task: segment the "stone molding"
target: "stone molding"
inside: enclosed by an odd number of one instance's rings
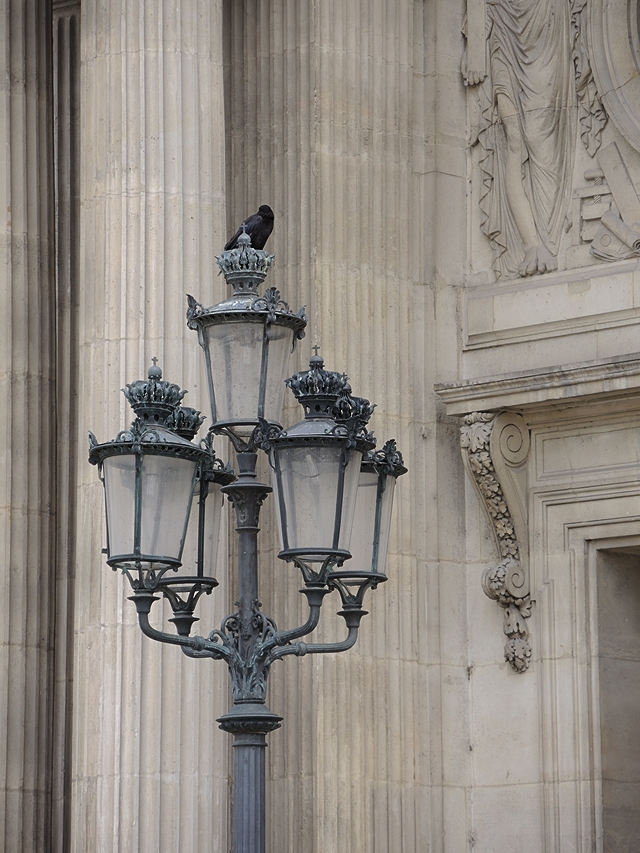
[[[465,467],[476,489],[491,526],[501,559],[497,565],[486,569],[483,574],[482,585],[485,594],[504,609],[503,629],[506,636],[505,659],[516,672],[522,673],[528,669],[531,656],[528,627],[525,620],[531,615],[531,605],[528,563],[528,538],[526,504],[526,464],[530,447],[530,432],[521,414],[505,411],[500,413],[474,412],[464,417],[464,424],[461,428],[461,448]]]
[[[574,401],[578,398],[596,395],[635,393],[640,386],[640,358],[636,353],[599,361],[557,367],[547,370],[522,371],[497,376],[472,378],[456,382],[440,383],[435,386],[436,392],[446,405],[448,415],[465,415],[477,409],[498,409],[508,406],[521,406],[537,404],[548,404],[567,399]]]

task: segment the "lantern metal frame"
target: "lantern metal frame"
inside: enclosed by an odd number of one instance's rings
[[[328,575],[334,566],[340,566],[351,557],[350,550],[339,547],[344,530],[344,490],[346,469],[356,452],[362,458],[375,447],[375,437],[367,429],[367,423],[375,407],[368,400],[352,395],[347,375],[325,370],[323,359],[318,355],[316,346],[316,354],[310,359],[309,370],[298,373],[285,381],[303,408],[305,419],[287,430],[264,422],[259,433],[260,448],[267,452],[275,484],[282,549],[277,556],[281,559],[293,563],[301,570],[305,584],[326,584]],[[289,509],[286,505],[280,460],[280,453],[285,450],[301,448],[324,448],[334,448],[340,451],[340,456],[331,547],[293,547],[289,545],[288,521]],[[321,563],[319,571],[312,568],[315,563]],[[345,521],[349,525],[353,522],[352,518]]]
[[[147,379],[130,383],[123,391],[137,416],[129,428],[120,432],[111,442],[99,443],[93,433],[89,433],[89,463],[97,465],[99,477],[106,489],[104,467],[106,460],[113,457],[135,456],[133,551],[129,554],[111,554],[109,514],[106,514],[107,564],[126,575],[133,590],[160,591],[170,602],[174,615],[171,620],[180,634],[188,634],[191,625],[196,619],[192,614],[202,593],[209,594],[219,584],[215,578],[204,576],[202,531],[198,530],[198,548],[196,576],[187,576],[179,573],[195,489],[198,482],[201,487],[199,526],[203,524],[208,483],[214,482],[225,486],[236,478],[230,466],[216,457],[211,435],[196,445],[191,442],[205,419],[197,410],[179,405],[186,392],[174,384],[164,381],[154,358]],[[195,462],[192,484],[177,557],[141,553],[142,483],[144,456],[179,458]]]
[[[249,448],[249,443],[236,432],[239,428],[249,428],[250,433],[265,417],[265,411],[270,360],[269,355],[274,328],[280,327],[291,331],[291,353],[295,348],[296,342],[304,336],[307,319],[304,306],[295,314],[280,296],[280,292],[274,287],[268,288],[262,296],[257,292],[274,262],[274,256],[252,248],[249,235],[243,232],[238,239],[237,248],[224,252],[215,259],[226,280],[233,288],[233,296],[207,309],[192,296],[188,296],[187,324],[189,328],[198,332],[198,341],[204,352],[208,388],[212,414],[212,430],[217,433],[226,434],[232,441],[236,449],[241,451]],[[256,324],[262,326],[260,363],[258,385],[258,396],[251,417],[220,419],[213,377],[213,367],[207,330],[216,326],[227,326],[232,324]]]
[[[134,523],[133,528],[133,549],[131,553],[111,554],[110,525],[107,519],[107,563],[113,568],[124,568],[136,563],[147,564],[162,572],[179,567],[188,523],[188,513],[185,519],[178,556],[174,557],[163,555],[141,553],[142,523],[142,482],[144,458],[151,456],[184,459],[195,462],[191,492],[192,496],[199,474],[199,468],[206,456],[200,448],[187,442],[165,426],[160,424],[151,426],[136,418],[128,430],[121,431],[115,439],[109,442],[99,444],[93,433],[89,433],[90,439],[90,463],[98,465],[100,481],[105,482],[104,466],[106,460],[114,457],[131,456],[135,457]]]
[[[388,580],[387,575],[379,570],[381,527],[383,499],[390,476],[395,480],[407,472],[401,453],[397,450],[396,440],[392,439],[387,441],[381,450],[369,450],[363,458],[361,472],[374,473],[377,477],[371,565],[371,571],[356,571],[349,567],[349,562],[346,568],[331,569],[327,576],[327,585],[339,591],[345,608],[362,606],[365,593],[369,589],[375,590],[379,584]]]
[[[233,700],[233,709],[218,719],[221,729],[234,735],[233,853],[265,853],[265,735],[279,727],[283,717],[271,712],[265,702],[270,665],[283,657],[343,652],[354,646],[362,619],[367,613],[362,606],[366,582],[358,595],[352,595],[337,571],[352,554],[338,547],[329,549],[318,571],[312,566],[307,549],[284,549],[278,556],[301,569],[308,612],[305,623],[283,631],[261,609],[258,590],[258,540],[260,509],[272,488],[256,479],[257,456],[260,449],[272,454],[277,446],[297,441],[295,427],[284,431],[279,423],[265,421],[259,400],[255,418],[239,421],[217,420],[210,354],[202,342],[207,325],[236,322],[239,317],[264,324],[260,393],[264,407],[265,358],[271,326],[279,323],[292,331],[292,347],[304,334],[306,319],[303,309],[294,315],[272,287],[261,298],[257,291],[274,259],[251,247],[243,234],[238,248],[222,253],[217,261],[228,282],[234,287],[234,297],[207,310],[191,296],[187,315],[188,327],[197,331],[203,347],[214,420],[207,437],[197,445],[190,443],[197,430],[199,413],[178,406],[184,393],[176,401],[174,393],[162,427],[187,444],[199,460],[198,476],[206,501],[206,484],[211,476],[235,509],[237,540],[236,611],[223,619],[221,625],[204,636],[192,635],[195,606],[202,593],[210,593],[218,581],[203,576],[202,541],[203,507],[199,512],[198,569],[195,576],[169,576],[169,567],[156,570],[136,564],[137,574],[128,567],[122,567],[130,582],[140,628],[148,638],[181,647],[187,657],[225,660],[229,671]],[[374,435],[366,430],[373,407],[367,400],[352,396],[346,375],[324,370],[317,348],[308,371],[293,375],[287,383],[305,409],[305,420],[323,424],[314,439],[307,434],[306,446],[329,441],[347,453],[355,451],[365,457],[375,446]],[[347,633],[341,642],[309,643],[302,640],[317,628],[324,599],[337,589],[343,602],[338,614],[344,620]],[[115,441],[100,446],[92,436],[90,440],[90,461],[99,466],[106,453],[130,452],[160,428],[142,424],[135,439],[131,430],[121,433]],[[227,434],[236,452],[237,476],[214,456],[213,434]],[[173,611],[174,633],[154,627],[149,620],[151,609],[161,596],[168,599]],[[137,421],[162,420],[163,413],[147,407]],[[252,427],[250,436],[236,434],[237,426]]]

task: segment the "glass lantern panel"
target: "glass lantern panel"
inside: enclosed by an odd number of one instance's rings
[[[264,325],[260,322],[237,322],[230,321],[205,327],[205,341],[210,353],[212,380],[215,397],[215,421],[239,420],[256,422],[261,371]]]
[[[381,574],[385,574],[388,551],[394,494],[396,483],[396,477],[387,475],[384,481],[385,486],[381,498],[380,523],[377,566],[375,570]]]
[[[378,474],[373,471],[361,471],[359,480],[352,536],[352,558],[344,567],[349,570],[354,571],[385,573],[385,569],[390,531],[393,497],[396,480],[394,476],[385,476],[384,487],[380,500],[379,529],[375,531],[376,513],[376,504],[378,493]],[[377,558],[374,563],[374,547],[377,536]]]
[[[208,482],[208,492],[205,502],[204,536],[203,575],[207,577],[215,577],[220,534],[224,495],[221,491],[221,487],[218,483]],[[197,576],[199,518],[200,510],[200,490],[202,483],[198,483],[194,494],[185,544],[182,557],[183,573],[188,575]]]
[[[337,498],[341,464],[342,446],[317,445],[301,447],[282,447],[276,450],[281,476],[274,478],[279,525],[283,549],[304,549],[310,562],[321,562],[326,556],[321,550],[335,550],[334,537]],[[345,487],[341,531],[337,547],[342,548],[348,546],[349,533],[361,454],[351,453],[345,472]],[[286,519],[286,536],[283,536],[283,527],[280,515],[280,489],[285,507]],[[351,472],[356,469],[355,487],[351,487]],[[318,548],[320,553],[313,553]]]
[[[345,565],[345,571],[372,572],[372,563],[375,521],[376,513],[376,502],[378,487],[378,474],[374,471],[360,471],[351,541],[351,549],[352,557]]]
[[[142,465],[141,508],[141,540],[140,547],[142,555],[156,558],[161,562],[163,557],[175,560],[180,560],[194,485],[196,462],[176,457],[144,454]]]
[[[349,463],[345,470],[344,490],[342,518],[338,547],[343,550],[350,550],[350,546],[351,540],[361,464],[362,460],[362,453],[352,449],[349,452]]]
[[[136,458],[134,454],[111,456],[105,459],[103,464],[108,544],[108,558],[111,559],[120,555],[132,555],[134,551],[134,541]]]
[[[293,334],[290,328],[272,323],[269,327],[269,338],[266,387],[265,393],[264,418],[270,422],[281,423],[283,403],[286,388],[285,381],[287,375],[293,340]]]

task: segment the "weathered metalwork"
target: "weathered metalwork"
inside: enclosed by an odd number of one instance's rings
[[[234,735],[234,794],[233,853],[265,853],[265,757],[266,735],[280,726],[282,718],[269,710],[264,702],[271,663],[285,656],[344,652],[355,644],[361,620],[366,613],[362,606],[365,592],[387,577],[375,572],[342,574],[336,570],[352,555],[341,544],[343,514],[345,471],[350,464],[357,478],[363,456],[384,477],[396,477],[405,470],[394,442],[388,442],[380,453],[370,456],[376,441],[366,427],[374,407],[366,400],[353,396],[346,375],[325,370],[322,358],[316,354],[310,361],[310,369],[286,380],[305,410],[305,421],[287,430],[263,417],[267,350],[273,324],[279,324],[289,331],[292,346],[304,333],[304,310],[294,315],[273,287],[260,297],[257,291],[274,259],[248,246],[242,235],[237,249],[222,254],[217,260],[228,281],[234,286],[234,297],[208,310],[189,296],[188,325],[197,330],[205,352],[214,423],[206,438],[196,445],[192,441],[203,420],[199,412],[179,406],[185,392],[169,383],[160,384],[161,372],[154,364],[147,381],[128,384],[125,394],[139,415],[129,430],[122,431],[114,441],[101,445],[90,436],[90,461],[101,466],[108,454],[143,454],[152,444],[156,452],[191,454],[198,462],[198,544],[195,576],[181,576],[176,565],[145,564],[142,560],[107,561],[128,576],[141,630],[149,639],[180,646],[185,656],[226,661],[233,694],[233,709],[218,719],[221,728]],[[262,612],[258,589],[258,537],[261,506],[273,488],[256,480],[257,450],[265,450],[273,460],[279,447],[303,447],[306,454],[329,448],[339,460],[336,497],[331,511],[335,520],[331,546],[318,555],[304,548],[283,550],[279,556],[297,564],[302,573],[309,614],[303,625],[280,631],[272,618]],[[208,327],[256,316],[264,324],[263,351],[257,395],[263,397],[254,417],[217,420],[209,349],[202,343]],[[192,635],[197,601],[217,585],[216,579],[203,574],[204,507],[208,484],[214,481],[235,509],[237,539],[237,610],[224,618],[220,626],[204,636]],[[337,643],[308,643],[302,640],[317,628],[323,601],[336,589],[343,605],[338,612],[345,622],[346,638]],[[236,450],[238,476],[216,457],[213,448],[213,433],[227,434]],[[171,603],[175,634],[152,626],[149,616],[154,603],[163,596]],[[280,501],[280,515],[287,514]]]
[[[155,360],[146,380],[139,380],[127,385],[123,392],[137,416],[129,429],[120,432],[113,441],[99,444],[93,434],[89,433],[90,447],[89,462],[97,465],[105,486],[107,514],[107,562],[114,568],[120,567],[125,571],[138,570],[138,579],[145,583],[154,582],[158,572],[165,573],[167,568],[177,569],[181,563],[181,557],[193,493],[200,469],[207,459],[207,452],[180,435],[167,425],[168,419],[173,418],[185,393],[175,384],[162,380],[162,373]],[[171,466],[176,474],[181,471],[186,500],[184,521],[179,544],[169,552],[161,547],[163,538],[147,533],[143,520],[147,521],[145,483],[158,480],[163,466]],[[133,525],[121,535],[119,524],[114,537],[115,521],[111,517],[111,510],[119,523],[122,511],[118,497],[130,502],[133,497]],[[109,498],[112,467],[113,471],[112,489],[119,494],[111,502]],[[196,422],[200,414],[194,411],[192,418]]]
[[[366,544],[355,556],[344,565],[331,568],[327,575],[327,586],[339,592],[345,610],[362,607],[364,596],[368,589],[376,589],[378,584],[386,581],[387,577],[383,570],[386,554],[380,552],[386,549],[393,491],[395,480],[406,472],[401,454],[397,449],[395,440],[389,440],[380,451],[370,450],[364,455],[361,466],[359,489],[370,487],[370,481],[375,482],[375,495],[373,518],[369,520],[371,542]],[[359,512],[358,498],[356,498],[356,509],[354,523],[354,528],[364,521]],[[386,536],[383,527],[385,521],[387,525]],[[370,544],[371,558],[367,561],[369,551]]]
[[[273,255],[252,248],[249,235],[241,234],[236,248],[221,253],[216,259],[221,272],[233,290],[233,296],[207,309],[192,296],[188,295],[187,326],[198,332],[198,339],[204,353],[212,415],[212,430],[228,435],[238,450],[248,449],[248,437],[262,418],[279,423],[282,405],[283,381],[286,375],[288,355],[304,335],[307,320],[304,307],[294,314],[275,288],[268,288],[262,297],[258,291],[274,261]]]
[[[99,444],[93,434],[89,433],[90,452],[89,461],[97,466],[104,483],[104,467],[112,457],[134,457],[133,547],[130,553],[112,553],[109,516],[107,511],[107,562],[115,570],[120,569],[127,577],[134,592],[161,592],[170,603],[174,614],[172,619],[180,635],[188,635],[195,620],[194,611],[201,594],[209,594],[218,583],[214,577],[204,577],[201,536],[198,542],[197,572],[195,576],[180,575],[181,555],[194,487],[199,484],[200,519],[203,519],[209,484],[215,482],[225,485],[236,478],[233,470],[216,457],[210,437],[196,445],[191,442],[205,418],[197,410],[179,406],[185,394],[177,385],[162,380],[162,372],[153,358],[154,365],[149,370],[147,380],[138,380],[127,385],[123,392],[137,416],[129,429],[121,431],[113,441]],[[179,553],[175,557],[144,553],[141,547],[142,483],[144,457],[155,456],[186,460],[194,463],[194,475],[183,528]]]
[[[326,584],[330,572],[336,566],[341,565],[352,556],[345,544],[345,536],[350,534],[353,505],[347,498],[356,486],[362,457],[375,446],[374,435],[365,428],[374,408],[366,399],[352,396],[347,375],[338,372],[325,370],[323,359],[316,353],[309,361],[309,370],[298,373],[285,381],[304,409],[304,420],[287,430],[263,423],[258,431],[260,447],[268,453],[276,491],[282,546],[279,557],[296,565],[300,570],[306,585]],[[290,516],[295,512],[300,514],[301,495],[292,492],[283,467],[292,467],[286,456],[293,454],[313,459],[312,454],[332,452],[337,462],[335,488],[330,497],[334,508],[330,540],[301,547],[290,542]],[[350,472],[350,485],[345,486],[346,472]],[[348,507],[352,514],[344,515]],[[297,466],[302,467],[300,457]]]

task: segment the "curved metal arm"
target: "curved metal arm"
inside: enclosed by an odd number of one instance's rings
[[[331,590],[325,588],[311,587],[299,591],[307,596],[309,607],[309,617],[306,623],[298,628],[280,631],[275,632],[263,646],[264,652],[268,651],[275,646],[284,646],[294,640],[309,634],[317,627],[320,616],[320,611],[324,598]]]
[[[141,592],[137,591],[130,599],[134,601],[138,614],[138,619],[141,630],[148,637],[157,641],[181,646],[188,656],[201,657],[210,657],[218,659],[230,659],[233,652],[218,644],[207,640],[200,636],[184,636],[177,634],[170,634],[156,629],[149,623],[149,612],[154,601],[159,599],[149,591]]]
[[[351,648],[357,640],[360,621],[367,612],[359,609],[353,609],[338,612],[345,620],[348,630],[347,637],[341,643],[309,644],[301,642],[274,650],[265,660],[265,665],[269,666],[273,661],[290,654],[301,656],[308,654],[335,653],[345,651]]]
[[[277,649],[271,653],[265,661],[265,665],[269,665],[274,661],[287,655],[294,654],[297,656],[304,656],[308,654],[335,653],[345,651],[351,648],[357,640],[358,632],[358,627],[349,628],[348,634],[345,640],[338,643],[316,644],[308,644],[303,642],[299,642],[286,647]]]
[[[140,628],[147,637],[165,643],[173,644],[182,646],[183,652],[190,657],[212,657],[218,659],[229,659],[232,653],[223,647],[211,643],[201,636],[183,636],[176,634],[169,634],[152,627],[149,621],[148,613],[138,611],[138,616]]]
[[[182,646],[182,651],[187,657],[195,659],[210,658],[222,660],[228,660],[228,658],[223,651],[211,650],[198,651],[192,648]]]

